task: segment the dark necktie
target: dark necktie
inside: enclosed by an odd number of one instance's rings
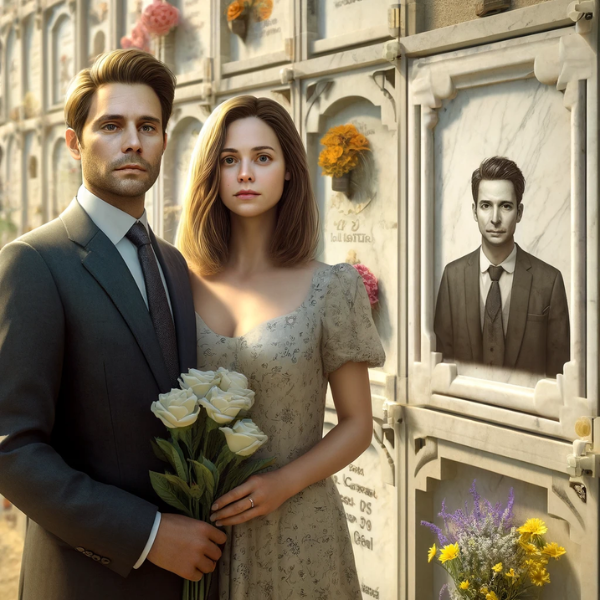
[[[150,316],[155,330],[170,378],[175,381],[179,375],[179,365],[175,329],[167,298],[166,291],[161,278],[157,261],[151,246],[151,241],[144,225],[137,221],[125,235],[138,248],[138,255],[145,282]]]
[[[489,266],[489,272],[492,283],[486,299],[484,316],[483,339],[483,360],[486,365],[502,367],[504,360],[504,335],[502,319],[502,305],[499,284],[500,277],[504,271],[503,267],[499,266]]]

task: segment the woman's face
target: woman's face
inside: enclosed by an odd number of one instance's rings
[[[289,180],[290,176],[286,169],[282,150],[278,139],[273,129],[258,117],[249,117],[233,121],[227,128],[225,143],[220,158],[220,196],[224,204],[232,213],[241,217],[255,217],[266,213],[275,207],[282,196],[285,180]]]

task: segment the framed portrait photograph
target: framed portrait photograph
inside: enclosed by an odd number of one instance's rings
[[[579,417],[593,414],[587,399],[597,387],[595,369],[586,369],[587,357],[598,353],[586,309],[595,299],[596,273],[589,272],[586,259],[597,243],[596,220],[590,196],[596,194],[595,177],[587,165],[597,159],[595,146],[587,143],[589,125],[586,118],[593,57],[585,38],[571,28],[409,62],[409,161],[412,180],[409,185],[409,379],[414,402],[570,439],[575,437],[574,424]]]

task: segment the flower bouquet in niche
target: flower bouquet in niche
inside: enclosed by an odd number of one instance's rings
[[[353,123],[330,128],[320,142],[325,148],[320,152],[318,164],[323,168],[323,175],[332,176],[332,190],[348,194],[351,171],[358,165],[359,159],[363,153],[370,150],[367,138],[359,132]]]
[[[216,371],[202,371],[191,369],[179,379],[180,388],[159,396],[159,400],[152,403],[151,410],[166,426],[171,436],[168,440],[157,438],[151,442],[156,455],[169,466],[165,473],[150,472],[152,486],[162,500],[188,517],[208,522],[212,504],[216,499],[242,483],[252,475],[268,467],[274,462],[273,458],[259,460],[250,458],[269,438],[248,418],[242,418],[254,404],[254,392],[248,388],[247,378],[242,374],[220,368]],[[212,574],[208,574],[198,582],[184,581],[183,600],[203,600],[208,597]]]
[[[558,560],[566,551],[554,542],[547,543],[544,537],[548,530],[542,519],[532,518],[519,527],[513,526],[513,513],[514,495],[511,487],[506,508],[499,504],[493,505],[487,500],[482,500],[477,492],[475,480],[470,490],[473,500],[473,507],[470,511],[467,506],[452,513],[447,513],[444,500],[439,515],[444,521],[445,533],[434,524],[424,521],[420,522],[435,533],[441,546],[440,550],[433,544],[428,553],[429,563],[436,557],[453,580],[454,590],[445,584],[440,591],[440,600],[446,591],[452,600],[509,600],[539,598],[539,589],[551,582],[548,568],[550,559]]]

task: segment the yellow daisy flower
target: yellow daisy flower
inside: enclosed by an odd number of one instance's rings
[[[437,549],[435,543],[434,543],[430,549],[429,547],[428,556],[428,562],[431,562],[432,560],[435,556],[437,552]]]
[[[447,545],[441,550],[439,560],[443,563],[453,560],[458,556],[459,552],[459,547],[458,543],[454,543],[456,544],[451,544]]]
[[[505,573],[505,576],[513,579],[518,577],[513,568],[510,569],[510,570]]]
[[[544,555],[545,554],[558,560],[559,557],[566,553],[565,549],[554,542],[546,544],[541,551]]]
[[[460,582],[460,589],[466,590],[469,589],[470,585],[470,582],[467,580]]]
[[[492,570],[496,572],[496,573],[500,573],[502,571],[503,567],[502,562],[498,563],[494,566],[493,565]]]
[[[545,568],[540,568],[530,573],[530,578],[533,584],[539,587],[550,583],[550,578],[549,574]]]
[[[484,586],[480,588],[480,593],[485,595],[489,593],[489,589],[485,586]]]
[[[531,536],[540,536],[546,534],[548,530],[543,520],[536,518],[531,518],[526,521],[524,525],[518,528],[517,531],[528,538]]]
[[[492,591],[486,594],[486,600],[499,600],[498,597],[495,592]]]

